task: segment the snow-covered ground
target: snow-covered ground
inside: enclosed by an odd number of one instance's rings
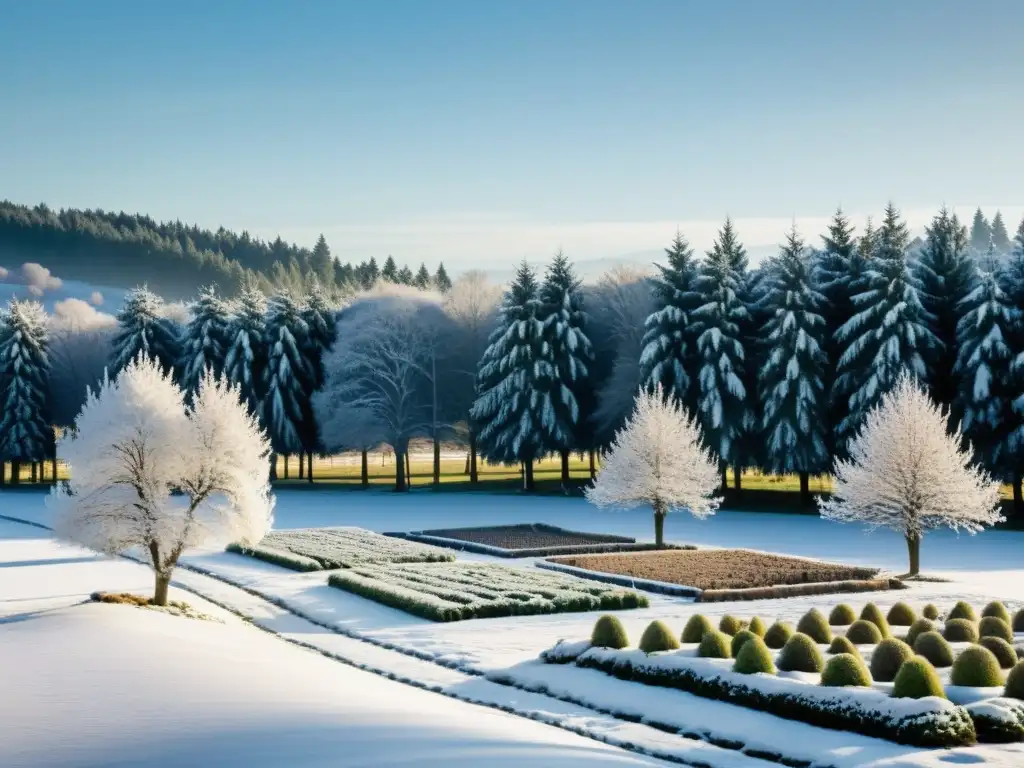
[[[534,686],[544,683],[552,694],[628,714],[642,713],[644,700],[673,712],[673,720],[686,722],[692,730],[719,738],[744,738],[762,748],[838,766],[883,765],[939,765],[983,760],[986,765],[1024,765],[1024,751],[1019,746],[979,747],[967,753],[914,750],[844,732],[828,732],[673,691],[648,691],[592,671],[569,668],[554,670],[535,661],[539,652],[562,638],[581,639],[588,635],[596,614],[570,614],[434,624],[326,586],[325,575],[295,573],[238,555],[207,553],[188,557],[187,562],[252,591],[253,595],[206,576],[179,570],[177,580],[240,612],[287,639],[310,645],[358,664],[455,695],[513,709],[615,742],[627,740],[660,754],[716,765],[747,765],[764,763],[736,752],[620,720],[546,696],[497,685],[479,675],[509,669],[520,682]],[[623,534],[649,540],[654,532],[651,516],[642,512],[597,512],[580,500],[473,494],[433,494],[423,492],[400,496],[379,492],[282,491],[278,493],[276,528],[353,524],[380,531],[519,522],[545,522],[570,528]],[[823,522],[815,517],[723,512],[702,523],[682,515],[668,518],[666,539],[708,545],[741,546],[900,570],[906,562],[902,539],[883,531],[867,537],[856,528]],[[922,553],[925,570],[952,579],[949,583],[916,583],[906,592],[846,596],[845,601],[860,605],[871,598],[884,607],[899,599],[948,605],[961,597],[977,604],[998,596],[1015,608],[1024,601],[1024,533],[986,532],[974,537],[941,533],[926,537]],[[90,559],[77,563],[85,585],[72,591],[80,595],[97,588],[148,590],[148,573],[133,564]],[[700,611],[712,616],[729,613],[795,620],[812,605],[827,609],[843,596],[702,605]],[[652,618],[663,618],[679,630],[697,607],[682,599],[654,596],[648,609],[619,613],[634,639]],[[48,522],[41,494],[0,494],[0,513]],[[10,592],[0,567],[0,599]],[[99,606],[82,606],[74,611],[97,610]],[[49,591],[62,595],[56,581]]]

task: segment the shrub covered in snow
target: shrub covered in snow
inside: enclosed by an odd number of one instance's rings
[[[866,687],[871,685],[872,681],[871,676],[861,657],[850,654],[838,654],[828,660],[822,673],[821,685],[831,687]]]
[[[769,648],[778,649],[782,649],[794,632],[792,625],[786,622],[780,621],[776,621],[767,630],[764,637],[764,641]]]
[[[708,618],[701,614],[695,614],[689,618],[682,632],[681,641],[684,643],[699,643],[705,634],[714,630],[714,626]]]
[[[973,721],[979,741],[990,743],[1008,743],[1024,741],[1024,702],[1004,697],[985,699],[968,704],[965,708]]]
[[[761,639],[751,633],[751,637],[741,647],[734,663],[733,670],[740,674],[754,674],[761,673],[775,675],[776,671],[771,652]]]
[[[778,658],[778,666],[780,670],[796,672],[820,673],[824,665],[823,657],[815,641],[806,634],[799,632],[791,637],[782,650]]]
[[[995,637],[1000,638],[1012,644],[1014,638],[1014,634],[1008,622],[996,616],[984,616],[979,623],[978,632],[980,637]]]
[[[907,644],[913,647],[918,636],[925,632],[935,631],[936,629],[934,622],[926,618],[919,618],[911,625],[904,639]]]
[[[1009,625],[1011,621],[1011,617],[1004,604],[1000,601],[996,600],[989,603],[985,606],[981,613],[981,618],[990,617],[998,618],[1004,621]]]
[[[828,621],[824,615],[814,607],[800,619],[797,625],[797,632],[808,636],[818,643],[825,644],[831,642],[832,638],[832,633]]]
[[[946,621],[943,630],[943,637],[950,642],[968,642],[972,643],[977,642],[979,637],[977,625],[968,619],[953,619]]]
[[[745,643],[752,638],[756,638],[760,639],[760,636],[744,628],[732,636],[730,647],[732,657],[736,658]]]
[[[914,652],[908,644],[896,638],[887,638],[877,645],[871,656],[870,665],[870,671],[873,679],[880,682],[892,682],[895,678],[901,667],[905,662],[914,657]]]
[[[619,649],[628,647],[629,643],[627,632],[618,617],[611,615],[603,615],[596,621],[591,637],[591,644],[596,647]]]
[[[859,649],[845,636],[839,635],[834,638],[828,649],[828,653],[833,655],[842,654],[851,654],[859,657],[861,655]]]
[[[829,616],[829,624],[832,626],[848,626],[856,621],[857,617],[853,607],[848,604],[840,603],[833,608]]]
[[[998,661],[991,651],[979,645],[972,645],[959,654],[953,664],[950,680],[952,685],[967,687],[993,687],[1002,685],[1004,681],[1002,672]]]
[[[873,623],[878,628],[881,633],[882,637],[888,637],[890,633],[889,625],[884,615],[878,606],[874,602],[870,602],[862,609],[859,619]]]
[[[929,631],[921,634],[916,638],[913,647],[915,653],[924,657],[937,668],[945,668],[953,665],[953,651],[951,647],[941,634],[936,631]]]
[[[922,615],[923,617],[932,621],[936,621],[939,617],[939,612],[937,607],[931,603],[927,603],[922,610]]]
[[[890,609],[886,617],[889,624],[899,626],[912,626],[917,617],[912,607],[903,601],[900,601],[893,605]]]
[[[754,616],[751,620],[747,628],[747,629],[760,637],[764,637],[767,627],[759,616]]]
[[[745,628],[745,622],[735,616],[727,614],[722,617],[719,623],[719,630],[724,633],[730,635],[734,635],[741,630]]]
[[[704,635],[701,640],[697,650],[697,655],[702,658],[721,658],[726,659],[732,657],[731,646],[731,640],[730,636],[712,629]]]
[[[1018,661],[1018,656],[1012,645],[1002,638],[989,636],[984,636],[979,639],[978,644],[989,650],[996,657],[1002,669],[1009,669],[1015,666]]]
[[[903,662],[895,677],[892,695],[896,698],[909,698],[918,699],[932,696],[946,698],[945,692],[935,669],[928,660],[921,656],[915,656]]]
[[[650,623],[644,632],[639,643],[639,649],[647,654],[678,649],[680,644],[673,631],[663,621],[657,620]]]
[[[957,619],[965,619],[969,621],[974,622],[978,620],[976,613],[970,604],[964,601],[958,601],[946,616],[946,621]]]
[[[883,636],[877,625],[867,620],[860,619],[851,624],[846,633],[846,638],[856,645],[863,645],[868,644],[873,645],[881,642]]]
[[[1024,661],[1019,661],[1008,673],[1004,692],[1007,697],[1024,700]]]

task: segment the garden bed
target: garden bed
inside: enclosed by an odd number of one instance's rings
[[[451,562],[456,557],[443,549],[391,537],[354,527],[335,527],[272,531],[253,547],[228,546],[228,551],[239,553],[299,571],[311,571],[347,568],[366,563]]]
[[[647,598],[634,592],[602,586],[572,577],[493,564],[494,563],[440,563],[368,564],[355,566],[331,575],[327,582],[332,586],[432,621],[456,621],[464,619],[637,608],[648,606]]]

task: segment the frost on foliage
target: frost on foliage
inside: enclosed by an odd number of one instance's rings
[[[48,331],[45,313],[41,305],[34,301],[12,301],[0,318],[0,460],[40,461],[49,455],[54,435],[50,425],[47,393],[49,381]]]
[[[617,435],[602,464],[594,485],[586,491],[587,500],[598,506],[630,508],[649,504],[658,516],[679,509],[687,510],[700,519],[714,514],[721,500],[712,496],[719,484],[717,459],[702,443],[701,433],[695,419],[686,413],[676,398],[664,395],[659,386],[653,392],[643,390],[638,394],[634,412]]]
[[[1019,311],[1009,343],[1013,357],[1010,384],[1012,391],[1014,409],[1017,415],[1014,429],[1011,435],[1011,445],[1020,477],[1020,467],[1024,466],[1024,219],[1022,219],[1015,236],[1012,249],[1002,281],[1003,286],[1010,303]]]
[[[947,433],[947,417],[909,375],[904,374],[869,414],[861,431],[850,445],[850,459],[835,464],[833,497],[818,502],[822,518],[840,522],[861,522],[870,529],[885,527],[903,533],[909,540],[918,541],[928,529],[947,527],[974,533],[1003,519],[999,512],[1000,485],[979,467],[972,465],[970,451],[960,448],[962,437],[959,431]]]
[[[762,342],[767,357],[759,377],[763,415],[767,463],[776,473],[817,472],[826,469],[828,461],[825,416],[826,397],[823,380],[826,361],[822,345],[826,322],[819,313],[825,298],[814,289],[811,280],[809,256],[795,229],[788,234],[787,243],[773,264],[767,280],[768,291],[762,304],[769,317],[762,330]]]
[[[307,355],[310,361],[312,378],[311,386],[313,391],[323,386],[324,374],[322,360],[324,355],[334,343],[336,328],[335,310],[332,306],[325,291],[318,282],[314,282],[302,310],[302,315],[308,330],[306,342],[308,348]]]
[[[58,486],[49,497],[58,537],[110,555],[140,547],[157,576],[157,597],[181,554],[190,547],[233,542],[254,543],[270,528],[273,503],[268,484],[268,445],[259,427],[240,402],[238,391],[207,377],[202,381],[190,410],[185,408],[183,393],[154,361],[142,358],[126,367],[113,382],[107,378],[97,392],[91,392],[74,426],[60,442],[60,452],[72,467],[69,487]]]
[[[312,374],[307,354],[306,340],[308,328],[295,301],[285,293],[279,293],[271,300],[266,319],[264,344],[267,351],[267,363],[263,373],[263,422],[267,427],[274,452],[283,454],[296,453],[303,449],[302,428],[308,416],[310,385]]]
[[[219,297],[211,286],[203,289],[192,307],[192,317],[185,329],[182,340],[181,383],[187,393],[194,393],[208,371],[220,377],[224,366],[226,349],[232,320],[228,303]]]
[[[237,387],[251,414],[260,414],[262,395],[262,380],[267,358],[265,346],[265,323],[264,318],[267,308],[266,298],[257,288],[250,286],[243,291],[236,304],[232,319],[228,328],[224,362],[224,376],[233,386]]]
[[[173,372],[179,363],[181,343],[177,323],[167,317],[162,299],[145,288],[137,288],[127,294],[123,307],[117,317],[119,328],[113,342],[113,357],[111,363],[111,372],[115,374],[125,368],[141,354],[156,360],[165,371]]]

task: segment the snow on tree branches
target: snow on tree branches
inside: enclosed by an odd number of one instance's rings
[[[266,297],[256,288],[250,285],[242,292],[229,328],[224,361],[224,376],[233,385],[239,388],[241,396],[251,413],[259,415],[261,410],[263,377],[266,364],[266,351],[264,346],[265,324],[264,319],[267,307]]]
[[[308,397],[313,376],[307,354],[308,327],[294,299],[284,292],[276,295],[270,302],[265,325],[265,346],[267,350],[267,362],[263,378],[263,423],[267,426],[273,451],[287,456],[303,449],[303,426],[308,416]]]
[[[205,287],[192,307],[192,317],[184,332],[182,341],[183,351],[180,366],[182,386],[187,394],[195,393],[208,370],[216,376],[221,375],[225,359],[225,351],[228,341],[231,318],[229,305],[217,295],[213,287]]]
[[[166,372],[174,372],[180,360],[180,341],[176,323],[165,316],[163,300],[145,288],[136,288],[126,296],[124,305],[117,317],[120,329],[113,340],[114,354],[111,363],[112,373],[117,373],[125,368],[141,354],[156,360]]]
[[[871,530],[884,526],[903,534],[908,546],[910,575],[917,575],[920,569],[919,553],[921,540],[927,530],[942,527],[974,533],[1003,519],[999,511],[1000,485],[981,468],[971,464],[970,452],[961,448],[962,436],[958,430],[951,434],[947,430],[947,415],[940,406],[936,405],[909,374],[903,373],[890,392],[883,395],[878,406],[869,412],[862,430],[850,444],[850,460],[835,463],[833,497],[818,502],[822,518],[839,522],[863,523]]]
[[[46,315],[41,305],[34,301],[11,301],[6,312],[0,318],[0,462],[7,460],[12,461],[12,482],[17,482],[18,464],[22,461],[36,462],[52,455],[53,433],[50,423],[47,397],[50,365],[48,354],[48,333]]]
[[[675,397],[666,395],[658,385],[654,391],[641,391],[637,397],[634,411],[623,428],[617,434],[593,486],[585,491],[588,501],[600,507],[632,508],[649,503],[654,511],[656,544],[663,545],[664,517],[670,511],[685,509],[698,518],[706,518],[716,511],[721,500],[712,496],[719,484],[717,459],[702,443],[701,433],[695,419],[686,412]]]
[[[154,604],[166,605],[170,578],[179,557],[186,549],[204,544],[257,543],[270,528],[273,501],[268,485],[268,445],[260,427],[241,402],[238,391],[207,376],[202,380],[192,406],[186,410],[183,393],[155,361],[141,358],[129,364],[112,382],[108,377],[97,392],[91,392],[74,426],[61,440],[60,449],[72,468],[70,486],[57,486],[48,500],[55,513],[55,530],[59,538],[111,555],[137,547],[145,551],[155,575]]]

